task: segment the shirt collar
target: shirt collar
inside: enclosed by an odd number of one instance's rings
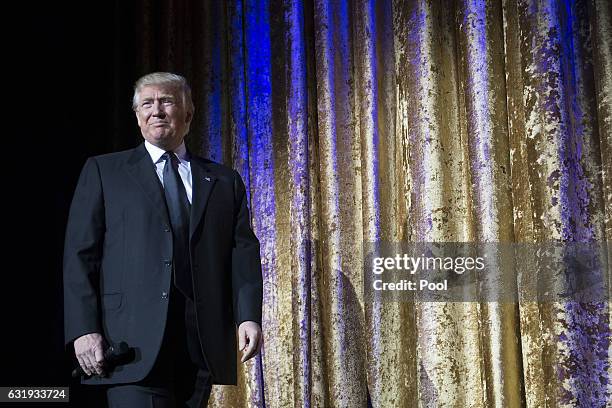
[[[144,144],[153,162],[153,163],[157,163],[166,151],[156,146],[145,140]],[[186,147],[184,141],[173,151],[181,161],[186,161],[188,160]]]

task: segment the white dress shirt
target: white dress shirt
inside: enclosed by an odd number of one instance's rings
[[[192,203],[192,177],[190,164],[185,145],[183,141],[174,151],[179,160],[179,164],[178,171],[186,191],[189,202]],[[145,146],[152,160],[156,167],[156,172],[163,186],[163,170],[165,165],[165,161],[162,157],[166,151],[146,141],[144,142]]]

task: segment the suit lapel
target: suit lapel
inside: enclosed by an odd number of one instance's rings
[[[216,177],[213,176],[207,167],[204,161],[197,157],[191,155],[191,159],[190,163],[192,175],[192,204],[190,220],[190,239],[193,234],[197,226],[200,222],[204,213],[212,190],[216,181]]]
[[[129,159],[127,168],[128,172],[135,182],[140,186],[151,201],[154,207],[166,225],[170,225],[167,213],[166,205],[164,197],[163,188],[156,173],[155,166],[152,161],[150,156],[143,143],[139,147],[135,148],[133,154]]]

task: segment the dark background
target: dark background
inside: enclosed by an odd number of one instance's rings
[[[5,14],[4,37],[8,44],[5,48],[5,90],[5,101],[3,134],[10,170],[4,173],[3,213],[9,226],[4,247],[7,268],[3,270],[3,310],[2,360],[0,366],[0,386],[71,386],[71,403],[60,406],[88,407],[105,406],[104,397],[97,390],[82,386],[70,378],[70,372],[76,362],[64,348],[63,326],[62,261],[64,232],[70,202],[82,166],[88,156],[134,147],[142,140],[131,109],[132,83],[150,67],[139,67],[130,56],[135,54],[137,38],[132,24],[137,8],[133,2],[43,2],[54,4],[32,5],[32,9]],[[22,404],[18,406],[41,406],[46,404]]]
[[[2,332],[0,368],[0,386],[71,386],[71,407],[105,406],[105,398],[96,387],[83,387],[69,377],[76,363],[72,350],[65,350],[63,328],[62,258],[64,236],[69,207],[80,171],[87,157],[132,148],[141,143],[142,139],[131,106],[134,82],[144,74],[156,71],[170,71],[184,75],[194,86],[193,96],[196,101],[205,100],[211,94],[212,84],[227,72],[227,3],[196,0],[116,0],[100,2],[68,2],[14,3],[15,8],[0,13],[4,72],[2,121],[0,125],[0,136],[5,143],[2,158],[2,204],[4,231],[2,289]],[[210,120],[201,104],[192,121],[191,134],[206,134]],[[188,145],[195,152],[205,154],[209,141],[205,138],[197,138]],[[222,134],[227,124],[217,119]]]

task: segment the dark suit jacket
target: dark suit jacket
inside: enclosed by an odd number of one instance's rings
[[[89,158],[85,164],[76,188],[70,211],[66,233],[64,258],[65,337],[67,344],[85,333],[100,332],[111,342],[125,341],[136,350],[134,362],[118,367],[107,379],[94,378],[85,382],[99,384],[134,382],[144,378],[151,369],[160,348],[166,322],[170,289],[173,251],[172,236],[162,189],[150,156],[143,144],[134,149]],[[204,356],[215,384],[236,384],[236,325],[248,320],[261,324],[262,280],[258,241],[250,227],[244,185],[238,173],[231,169],[191,154],[191,165],[193,193],[190,223],[190,247],[198,330]]]

